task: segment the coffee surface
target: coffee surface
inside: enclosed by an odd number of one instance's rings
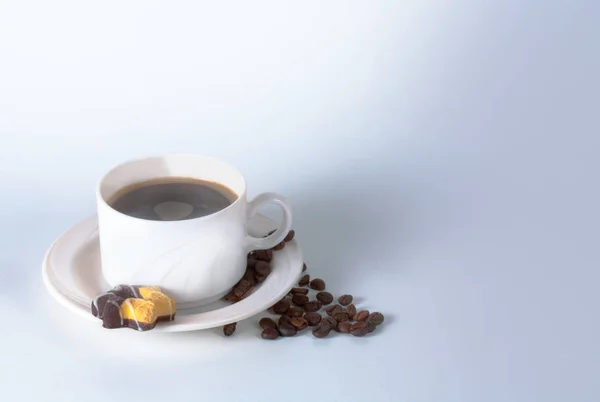
[[[170,177],[151,180],[130,185],[118,191],[109,202],[112,208],[124,214],[141,219],[161,221],[173,221],[197,218],[215,213],[229,206],[237,199],[237,195],[230,189],[220,184],[199,179]]]

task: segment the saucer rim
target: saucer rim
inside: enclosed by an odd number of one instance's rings
[[[250,308],[258,296],[255,291],[245,299],[239,302],[209,311],[182,315],[180,319],[161,323],[154,328],[151,332],[181,332],[207,329],[221,326],[249,318],[263,312],[280,300],[295,286],[302,272],[303,260],[301,250],[296,240],[286,243],[286,248],[278,252],[287,256],[290,261],[286,269],[291,270],[286,276],[285,286],[281,286],[281,290],[271,297],[255,306]],[[64,288],[56,278],[53,283],[52,276],[56,274],[49,261],[58,244],[69,233],[93,221],[97,222],[97,215],[93,215],[72,225],[55,239],[46,251],[42,264],[42,277],[45,287],[52,297],[64,307],[81,317],[91,321],[98,321],[91,313],[90,309],[73,294],[70,298],[68,288],[59,291],[59,287]],[[194,318],[198,319],[205,314],[220,312],[241,305],[249,305],[248,311],[237,314],[235,318],[207,321],[194,322]],[[268,217],[258,213],[253,218],[263,220],[265,226],[277,227],[277,223]],[[270,274],[260,287],[268,286]],[[77,248],[84,244],[85,240],[81,240],[81,244]]]

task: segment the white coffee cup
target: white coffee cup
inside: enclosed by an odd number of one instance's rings
[[[101,249],[102,271],[107,282],[112,286],[123,284],[160,286],[167,293],[176,298],[178,305],[184,308],[208,303],[225,295],[245,273],[247,252],[257,249],[268,249],[280,243],[291,228],[292,215],[290,205],[283,196],[273,193],[264,193],[247,202],[246,183],[241,173],[231,165],[213,158],[190,155],[168,155],[128,161],[110,170],[101,180],[97,189],[99,232]],[[190,219],[166,221],[146,220],[126,215],[112,208],[108,203],[117,192],[125,187],[144,181],[170,177],[185,177],[215,182],[228,188],[237,194],[237,199],[228,207],[210,215]],[[284,213],[282,221],[275,233],[263,238],[251,237],[247,232],[247,222],[259,207],[268,203],[278,204]]]

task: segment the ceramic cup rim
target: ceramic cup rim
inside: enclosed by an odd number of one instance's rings
[[[107,207],[113,213],[117,214],[121,217],[138,222],[161,225],[185,222],[207,220],[214,218],[237,206],[245,197],[247,186],[245,178],[238,168],[233,165],[218,158],[196,154],[169,153],[171,154],[164,154],[145,156],[129,159],[114,166],[104,173],[98,181],[96,185],[96,196],[97,200]],[[218,184],[226,187],[237,196],[235,200],[225,208],[208,215],[177,221],[162,221],[139,218],[125,214],[115,209],[111,206],[102,192],[102,188],[109,176],[119,169],[123,169],[127,166],[153,159],[159,160],[171,158],[190,158],[199,160],[216,162],[225,166],[234,171],[241,183],[241,191],[235,191],[228,184],[217,182]],[[162,176],[154,179],[165,177],[176,177],[174,176]]]

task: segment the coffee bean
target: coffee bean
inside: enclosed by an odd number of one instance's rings
[[[367,329],[368,333],[374,332],[377,326],[377,325],[371,322],[367,321],[366,320],[367,325]]]
[[[325,305],[327,305],[333,302],[333,298],[334,299],[332,294],[328,292],[319,292],[318,294],[317,292],[316,298]]]
[[[309,297],[303,294],[294,294],[292,298],[292,303],[298,306],[301,306],[309,302]]]
[[[266,278],[267,277],[263,275],[259,275],[257,274],[255,278],[257,283],[263,283]]]
[[[338,321],[336,320],[332,317],[327,317],[322,321],[328,322],[332,329],[336,330],[338,325]]]
[[[289,316],[284,314],[283,316],[282,314],[278,320],[278,325],[287,324],[289,324],[291,319]]]
[[[321,315],[315,312],[310,312],[305,314],[303,318],[306,320],[309,326],[314,326],[318,325],[321,321],[322,319]]]
[[[255,250],[253,254],[253,258],[258,260],[270,262],[272,259],[273,254],[271,250]]]
[[[294,287],[296,288],[292,288],[290,292],[291,292],[292,295],[297,294],[307,295],[309,293],[309,289],[307,288],[302,288]]]
[[[350,333],[355,336],[360,337],[366,335],[368,332],[367,323],[365,322],[357,322],[352,325],[350,329]]]
[[[224,335],[228,337],[230,336],[235,332],[237,323],[233,322],[235,323],[228,324],[223,327],[223,331]]]
[[[234,295],[240,299],[242,299],[247,295],[248,295],[253,286],[251,282],[247,280],[243,279],[237,283],[233,289],[233,291]]]
[[[228,301],[234,303],[240,301],[240,298],[236,296],[235,295],[233,291],[232,289],[232,291],[228,293],[224,298],[223,296],[223,300]]]
[[[241,289],[245,292],[252,288],[252,284],[250,281],[243,279],[241,280],[240,280],[236,286],[237,287]]]
[[[237,301],[239,301],[243,299],[246,293],[244,292],[239,288],[234,288],[233,290],[233,294],[237,299]]]
[[[299,331],[305,329],[308,325],[308,324],[307,320],[301,317],[294,317],[290,319],[290,324]]]
[[[295,231],[294,230],[290,230],[284,239],[284,242],[288,242],[294,239],[295,233]]]
[[[346,321],[338,323],[338,332],[343,333],[350,333],[350,329],[352,325],[350,322]]]
[[[254,258],[250,257],[247,260],[247,269],[250,268],[255,268],[256,264],[260,261]]]
[[[353,299],[353,296],[348,294],[347,294],[340,296],[338,299],[338,303],[343,306],[347,306],[348,304],[352,303]]]
[[[244,294],[244,293],[240,288],[236,287],[233,290],[233,295],[238,299],[236,300],[241,300]]]
[[[277,328],[277,323],[272,319],[268,317],[264,317],[259,321],[259,325],[261,329],[273,328]]]
[[[256,282],[255,276],[257,275],[255,269],[253,267],[251,268],[247,268],[242,279],[249,281],[253,286]]]
[[[285,248],[285,242],[283,241],[281,242],[272,248],[273,250],[277,251],[281,250]]]
[[[312,332],[313,336],[317,338],[324,338],[328,336],[332,328],[332,326],[327,323],[322,323],[313,328]]]
[[[309,284],[310,280],[310,275],[308,274],[304,274],[300,279],[298,283],[298,286],[306,286]]]
[[[290,303],[287,299],[283,299],[277,303],[273,306],[273,311],[277,314],[284,314],[289,308],[290,307]]]
[[[307,312],[315,312],[319,310],[320,310],[321,307],[318,301],[311,301],[303,305],[304,310]]]
[[[340,306],[336,304],[329,307],[325,310],[328,315],[331,316],[332,316],[343,311],[343,308]]]
[[[350,319],[354,319],[354,315],[355,316],[357,312],[356,308],[354,304],[351,304],[347,306],[346,311]]]
[[[304,314],[304,310],[300,307],[293,306],[289,308],[288,308],[286,312],[284,313],[290,317],[300,317]]]
[[[332,317],[338,322],[349,321],[349,319],[350,319],[348,314],[344,312],[336,314]]]
[[[307,266],[304,262],[303,265],[302,273],[303,271],[304,273],[307,269]]]
[[[325,290],[326,286],[325,282],[321,279],[319,278],[315,278],[317,279],[313,279],[310,283],[310,287],[315,290],[321,291]]]
[[[376,325],[380,325],[384,320],[384,315],[378,312],[373,312],[375,313],[372,313],[368,316],[367,321],[372,323]]]
[[[279,333],[277,329],[275,328],[267,328],[262,331],[261,336],[264,339],[270,340],[274,340],[278,338],[279,337]]]
[[[289,337],[294,336],[298,333],[295,327],[290,324],[286,323],[282,323],[284,324],[279,325],[278,329],[281,336],[285,337]]]
[[[370,314],[368,310],[361,310],[356,314],[355,319],[357,321],[366,321],[369,315]]]
[[[255,266],[255,270],[258,275],[267,276],[270,274],[271,270],[270,265],[268,262],[264,261],[259,261]]]

